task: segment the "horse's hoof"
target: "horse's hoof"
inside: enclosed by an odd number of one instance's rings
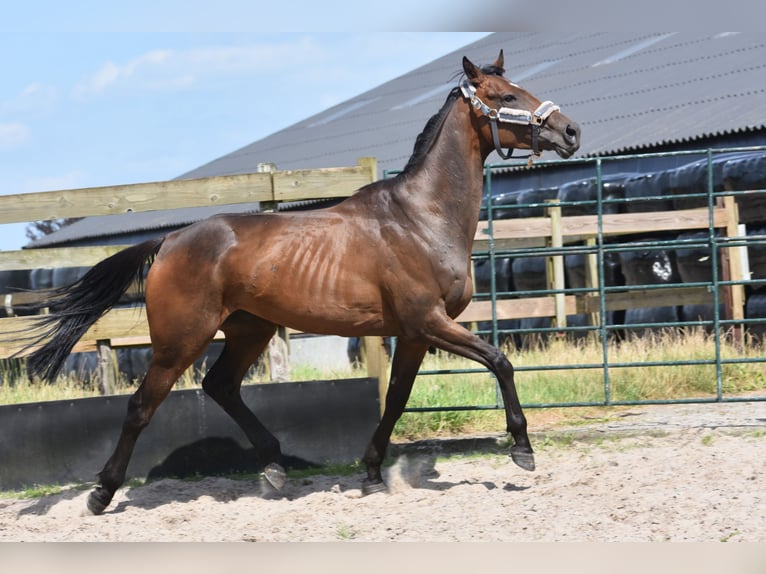
[[[87,509],[94,515],[101,515],[108,505],[111,500],[108,497],[101,493],[99,489],[96,489],[89,494],[87,501]]]
[[[272,487],[278,491],[282,490],[286,482],[286,472],[282,466],[276,463],[269,463],[264,469],[263,473],[268,482],[272,485]]]
[[[524,452],[516,450],[512,448],[510,454],[512,459],[514,463],[523,469],[529,471],[534,471],[535,467],[534,454],[531,452]]]
[[[363,481],[361,492],[363,496],[367,496],[376,493],[383,492],[387,492],[387,486],[382,480],[373,482],[367,479]]]

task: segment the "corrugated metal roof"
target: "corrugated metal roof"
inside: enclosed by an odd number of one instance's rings
[[[582,124],[582,145],[578,156],[610,155],[707,137],[764,128],[766,117],[766,41],[754,34],[708,34],[668,33],[627,35],[621,32],[570,36],[538,34],[496,33],[314,116],[184,174],[190,177],[250,172],[258,162],[271,161],[281,169],[309,168],[355,164],[357,156],[376,156],[381,170],[401,169],[409,157],[415,138],[431,115],[438,110],[461,68],[463,54],[479,64],[493,61],[500,49],[504,49],[508,77],[517,80],[537,96],[557,102],[565,113]]]
[[[381,171],[401,169],[409,157],[416,139],[429,117],[439,109],[451,87],[456,84],[463,54],[479,65],[492,62],[503,48],[508,78],[517,80],[540,98],[552,100],[582,126],[582,145],[577,156],[609,155],[638,151],[729,134],[764,130],[766,117],[766,42],[760,35],[749,33],[696,34],[686,33],[631,34],[622,32],[586,34],[494,33],[430,63],[180,176],[184,178],[254,172],[258,163],[273,162],[282,170],[354,165],[360,156],[376,156]],[[111,217],[99,224],[101,233],[115,233],[117,228],[128,230]],[[86,232],[95,218],[89,218],[70,227]],[[125,221],[140,226],[146,214],[133,214]],[[64,229],[47,239],[51,243]],[[494,153],[488,161],[500,161]]]

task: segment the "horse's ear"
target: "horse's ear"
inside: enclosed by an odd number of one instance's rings
[[[469,81],[473,83],[477,82],[482,73],[479,68],[472,63],[468,58],[464,56],[463,59],[463,69]]]
[[[494,64],[494,67],[496,67],[502,70],[505,70],[504,65],[504,56],[503,49],[501,49],[498,57]]]

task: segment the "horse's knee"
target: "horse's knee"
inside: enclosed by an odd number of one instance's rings
[[[129,399],[127,413],[124,424],[124,427],[140,430],[148,425],[150,416],[140,396],[136,393]]]
[[[494,346],[489,353],[488,360],[493,370],[497,373],[505,377],[513,377],[514,369],[512,364],[505,354],[499,349]]]

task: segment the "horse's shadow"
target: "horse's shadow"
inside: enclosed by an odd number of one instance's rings
[[[117,504],[111,512],[118,513],[129,507],[152,509],[171,502],[190,502],[201,496],[209,496],[219,502],[228,502],[244,496],[255,496],[266,499],[282,498],[283,494],[275,490],[261,474],[264,467],[257,459],[253,448],[243,448],[235,439],[227,438],[209,437],[178,448],[161,463],[151,469],[146,476],[146,487],[128,490],[127,499]],[[232,487],[221,491],[211,486],[210,491],[200,492],[200,488],[183,488],[197,480],[216,477],[232,478]],[[282,462],[287,470],[299,470],[319,468],[317,464],[295,456],[283,455]],[[163,479],[178,479],[171,482],[152,485]],[[158,496],[157,489],[165,496]]]
[[[261,474],[264,466],[258,462],[253,449],[246,449],[231,438],[207,438],[177,449],[147,473],[146,482],[142,487],[128,489],[123,500],[106,510],[106,514],[121,513],[130,508],[149,510],[174,502],[184,503],[191,502],[203,496],[210,497],[217,502],[224,503],[246,497],[256,497],[266,500],[295,499],[327,491],[327,481],[316,480],[311,477],[291,479],[283,491],[276,491]],[[483,484],[488,491],[499,487],[494,482],[465,480],[451,481],[440,479],[436,466],[437,456],[459,451],[460,443],[453,448],[445,447],[445,443],[424,442],[407,448],[393,448],[390,464],[383,469],[384,479],[393,490],[403,483],[407,488],[444,491],[465,484]],[[20,514],[44,515],[57,503],[83,496],[83,488],[73,488],[53,496],[41,498],[33,504],[23,509]],[[352,491],[361,488],[363,473],[360,469],[359,475],[337,476],[341,491]],[[319,465],[294,456],[286,455],[282,461],[288,470],[319,468]],[[207,487],[193,486],[194,481],[223,476],[231,479],[222,489],[218,483],[209,482]],[[468,450],[489,451],[496,450],[493,442],[478,444],[472,441]],[[507,491],[519,491],[529,488],[508,483],[501,488]]]
[[[327,491],[329,482],[310,478],[289,480],[283,491],[277,491],[261,476],[262,466],[257,461],[252,449],[245,449],[231,439],[204,439],[175,451],[160,465],[151,470],[147,478],[151,481],[163,478],[177,478],[186,479],[203,477],[226,476],[234,479],[238,473],[245,473],[223,486],[210,482],[208,488],[184,488],[184,482],[170,482],[162,484],[160,496],[153,488],[140,488],[129,490],[127,499],[117,504],[111,512],[118,513],[132,507],[151,509],[173,502],[191,502],[202,496],[207,496],[218,502],[224,503],[244,497],[255,497],[267,500],[287,499],[292,500]],[[383,471],[385,481],[392,490],[404,483],[407,488],[444,491],[465,484],[482,484],[488,490],[499,488],[494,482],[465,480],[457,481],[441,480],[436,467],[437,457],[446,453],[442,445],[436,446],[426,443],[415,448],[395,449],[390,463]],[[359,474],[335,477],[341,491],[351,492],[360,489],[363,476],[361,469]],[[287,469],[300,469],[319,468],[319,466],[298,457],[285,456],[283,461]],[[506,491],[520,491],[529,488],[508,483],[501,488]]]

